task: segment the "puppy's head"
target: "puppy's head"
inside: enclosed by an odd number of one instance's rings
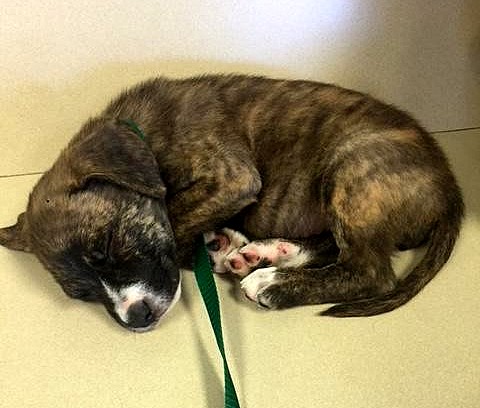
[[[128,127],[112,121],[96,120],[88,123],[62,153],[54,165],[40,180],[30,195],[27,211],[19,216],[16,225],[0,230],[0,243],[10,248],[33,252],[51,273],[67,295],[77,299],[102,302],[115,320],[128,329],[142,332],[151,329],[178,299],[180,292],[180,275],[175,259],[175,243],[165,204],[165,188],[160,177],[158,166],[150,149]]]

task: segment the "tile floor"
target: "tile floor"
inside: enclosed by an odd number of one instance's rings
[[[230,282],[217,278],[221,298],[226,344],[232,370],[243,407],[412,408],[474,408],[480,406],[480,167],[480,129],[438,134],[438,140],[446,150],[465,194],[467,215],[460,239],[451,259],[438,276],[409,304],[391,313],[377,317],[339,320],[317,316],[322,307],[314,306],[279,312],[261,312],[245,302]],[[159,328],[146,334],[133,334],[122,329],[109,318],[102,307],[68,299],[33,256],[0,249],[0,407],[4,408],[167,407],[222,408],[222,371],[207,318],[191,273],[184,272],[183,298]],[[28,193],[39,174],[17,175],[43,171],[56,155],[72,125],[51,120],[42,122],[52,132],[34,128],[24,137],[15,136],[15,124],[2,122],[2,147],[0,170],[0,226],[9,225],[25,205]],[[405,254],[396,262],[399,269],[406,267],[413,255]]]

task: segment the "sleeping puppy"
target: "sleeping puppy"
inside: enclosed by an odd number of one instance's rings
[[[206,76],[180,80],[152,79],[125,91],[98,116],[86,122],[34,188],[26,208],[15,225],[0,230],[0,243],[9,248],[33,252],[70,297],[102,302],[119,324],[136,332],[152,329],[181,295],[179,267],[191,267],[194,242],[203,232],[230,227],[257,241],[281,237],[284,243],[276,249],[283,255],[295,250],[295,243],[305,242],[311,256],[295,263],[278,256],[266,265],[256,260],[254,251],[242,251],[240,260],[251,264],[240,276],[253,270],[242,284],[249,298],[268,308],[283,308],[306,304],[339,303],[323,313],[334,316],[369,316],[393,310],[415,296],[436,274],[449,257],[460,228],[463,211],[461,194],[445,157],[433,138],[409,115],[369,96],[332,85],[307,81],[291,81],[245,76]],[[397,281],[389,260],[398,248],[411,248],[426,244],[426,255],[404,280]],[[213,238],[209,243],[211,252],[225,245]]]

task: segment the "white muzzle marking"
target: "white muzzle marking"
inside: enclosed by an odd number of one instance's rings
[[[144,282],[138,282],[129,286],[123,287],[119,289],[114,289],[104,282],[102,280],[102,283],[108,296],[113,303],[115,312],[124,323],[128,324],[128,310],[131,305],[139,301],[146,301],[151,308],[153,313],[157,316],[161,311],[162,313],[151,326],[144,328],[136,328],[135,331],[143,331],[152,327],[168,313],[176,302],[179,300],[181,293],[181,275],[179,281],[174,297],[172,298],[160,294],[156,294],[150,286]]]

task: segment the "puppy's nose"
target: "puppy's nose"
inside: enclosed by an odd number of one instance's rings
[[[147,327],[153,323],[155,318],[153,313],[150,307],[147,302],[141,300],[131,305],[128,309],[128,326],[135,328],[140,328]]]

